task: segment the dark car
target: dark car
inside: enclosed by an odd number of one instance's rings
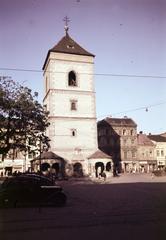
[[[35,174],[23,174],[19,176],[16,176],[5,179],[1,186],[0,191],[0,207],[6,207],[37,206],[64,206],[66,202],[67,198],[61,186],[59,186],[52,182],[52,180],[46,177]]]

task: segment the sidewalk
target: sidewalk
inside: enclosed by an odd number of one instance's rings
[[[109,184],[128,183],[141,183],[145,182],[149,183],[160,182],[166,183],[166,176],[157,177],[150,174],[144,173],[138,173],[136,174],[119,174],[119,176],[117,177],[110,176],[112,177],[107,177],[105,181],[104,181],[102,177],[101,179],[89,177],[77,178],[71,178],[67,181],[57,181],[57,184],[68,185],[87,184]]]
[[[87,184],[109,184],[128,183],[132,183],[145,182],[149,183],[160,182],[166,183],[166,176],[162,176],[158,177],[147,173],[135,173],[131,174],[119,174],[119,176],[117,177],[110,176],[106,178],[105,182],[102,177],[101,179],[91,177],[71,178],[70,178],[67,180],[56,181],[57,184],[60,185],[68,185]],[[2,184],[3,180],[4,179],[0,179],[0,185]]]

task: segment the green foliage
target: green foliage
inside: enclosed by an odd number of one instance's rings
[[[9,150],[18,148],[21,152],[22,150],[26,151],[29,150],[27,146],[27,139],[31,139],[32,142],[35,142],[39,141],[49,146],[49,141],[48,137],[46,137],[44,133],[48,125],[49,125],[48,120],[48,113],[40,103],[36,99],[38,95],[36,92],[32,94],[32,90],[26,87],[24,87],[17,83],[9,77],[0,77],[0,154],[5,155]]]

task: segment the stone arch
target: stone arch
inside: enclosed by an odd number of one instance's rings
[[[57,175],[58,175],[60,171],[60,164],[57,162],[52,164],[52,169],[56,176]]]
[[[95,169],[96,177],[100,177],[99,176],[104,170],[104,163],[102,162],[96,162],[95,165]]]
[[[76,177],[82,177],[83,175],[83,171],[82,164],[79,162],[78,162],[74,164],[73,167],[73,175]]]
[[[110,172],[112,168],[112,163],[110,161],[106,163],[106,171]]]
[[[68,75],[68,86],[77,86],[77,82],[76,75],[74,71],[70,71]]]
[[[49,167],[50,169],[50,164],[46,162],[45,162],[41,164],[41,171],[44,172],[48,171]]]

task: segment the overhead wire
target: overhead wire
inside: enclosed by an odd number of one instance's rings
[[[140,75],[126,74],[122,74],[104,73],[81,73],[79,74],[92,75],[96,76],[115,77],[127,77],[144,78],[153,78],[166,79],[166,76],[144,75]],[[125,114],[129,112],[133,112],[141,110],[146,110],[144,111],[148,112],[150,108],[160,105],[165,104],[166,102],[166,101],[165,101],[154,104],[148,105],[141,107],[130,109],[123,111],[111,114],[107,114],[100,116],[97,117],[98,119],[104,117],[113,116],[123,114]],[[0,70],[9,71],[29,72],[42,73],[45,71],[35,69],[31,69],[17,68],[0,68]],[[56,73],[65,73],[67,72],[60,71],[56,71]],[[55,71],[47,71],[46,72],[52,73]]]
[[[106,117],[110,117],[126,113],[131,112],[133,112],[141,110],[146,110],[144,111],[148,112],[150,108],[165,104],[166,104],[166,101],[164,101],[154,104],[148,105],[141,107],[130,109],[128,109],[128,110],[115,113],[111,114],[107,114],[100,116],[96,117],[99,118]]]
[[[122,74],[106,73],[89,73],[83,72],[85,73],[79,73],[82,74],[89,75],[100,76],[104,76],[108,77],[106,76],[117,77],[127,77],[144,78],[155,78],[166,79],[166,76],[152,75],[144,75],[128,74]],[[45,72],[42,70],[32,69],[16,68],[2,68],[1,66],[0,70],[5,71],[13,71],[26,72],[30,72],[41,73]],[[65,73],[67,72],[60,71],[56,71],[57,74],[58,73]],[[50,73],[54,73],[55,71],[44,71],[46,72]]]

